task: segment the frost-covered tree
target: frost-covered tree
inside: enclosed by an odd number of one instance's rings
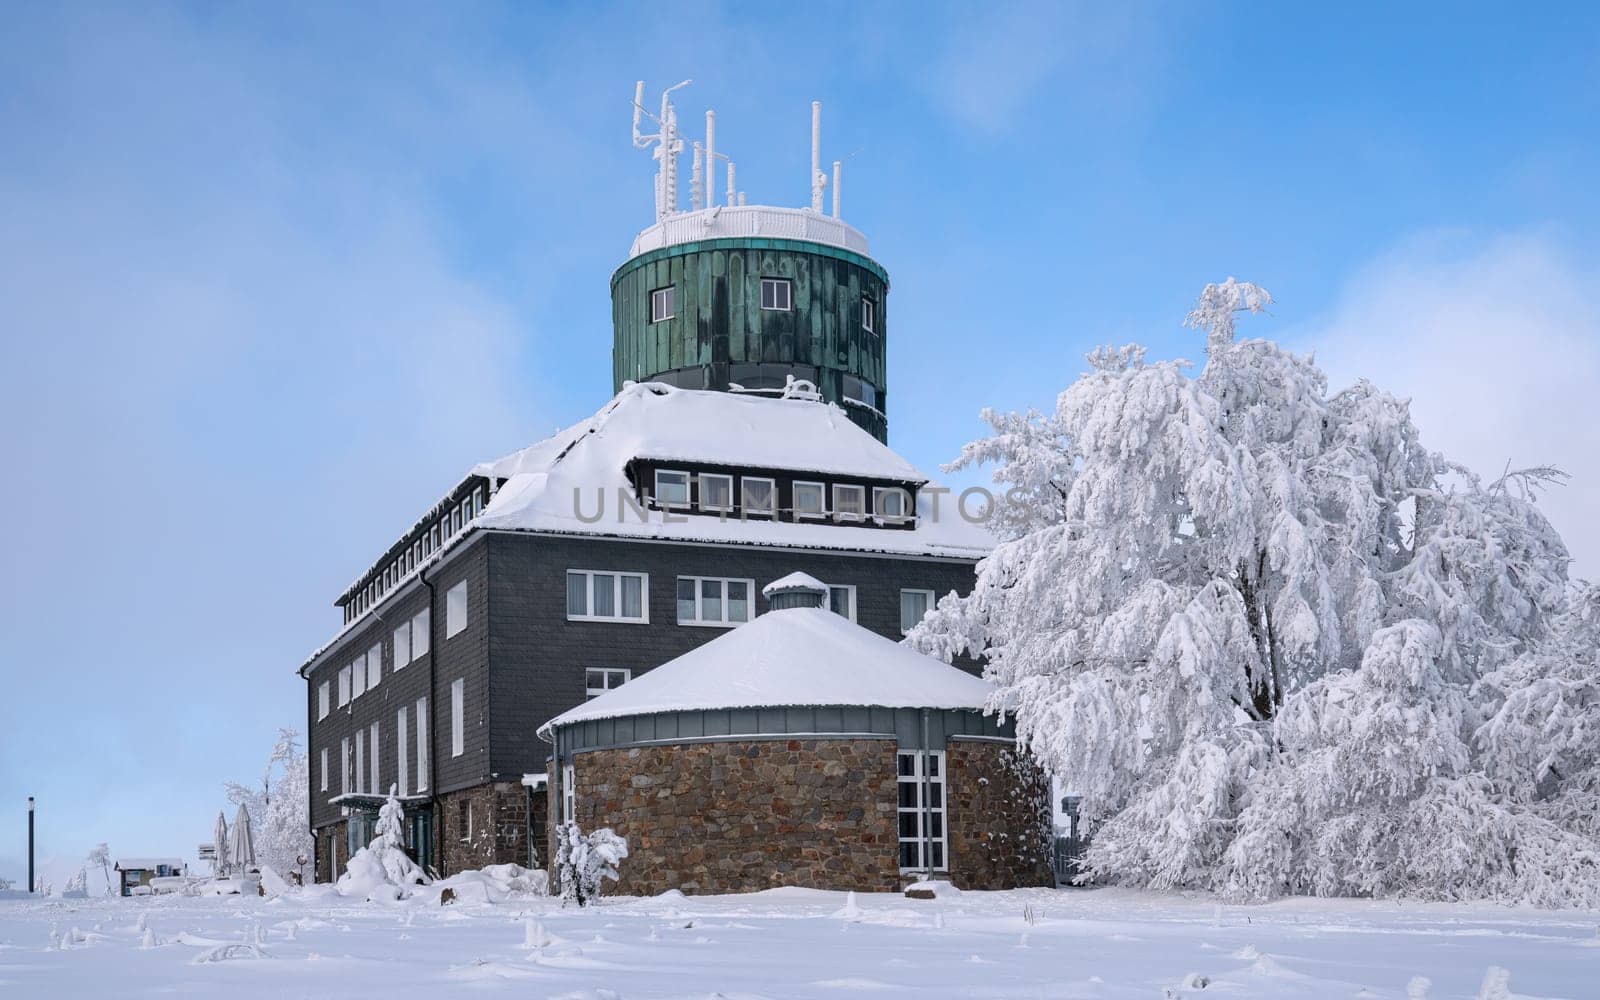
[[[988,464],[1004,490],[993,511],[1002,542],[982,564],[971,595],[945,597],[908,640],[936,655],[981,654],[1024,743],[1082,796],[1081,811],[1095,837],[1084,862],[1097,878],[1156,887],[1208,887],[1255,899],[1284,892],[1381,893],[1584,901],[1600,899],[1600,878],[1590,869],[1596,789],[1596,695],[1579,653],[1596,619],[1567,611],[1565,546],[1534,505],[1536,489],[1559,474],[1543,468],[1508,474],[1489,485],[1422,445],[1406,403],[1364,381],[1333,393],[1314,361],[1262,340],[1235,340],[1235,317],[1272,303],[1264,289],[1232,280],[1208,287],[1186,323],[1207,335],[1205,367],[1195,375],[1186,361],[1147,362],[1142,348],[1100,349],[1050,413],[985,414],[993,435],[967,446],[951,470]]]
[[[299,741],[299,732],[292,728],[281,728],[264,767],[259,785],[227,781],[224,786],[229,802],[244,806],[250,815],[255,834],[258,861],[280,874],[296,870],[299,856],[309,857],[313,846],[309,828],[309,760]]]
[[[70,898],[83,898],[87,896],[87,871],[85,867],[80,867],[69,879],[63,892],[64,896]]]
[[[107,843],[98,843],[87,855],[86,861],[89,866],[98,866],[102,871],[105,882],[107,895],[116,895],[116,888],[112,876],[112,864]]]
[[[405,852],[403,828],[404,809],[397,797],[395,788],[391,787],[388,797],[380,810],[372,841],[365,847],[358,849],[347,862],[346,872],[339,877],[336,887],[339,894],[369,899],[402,899],[411,886],[428,883],[428,877]]]
[[[628,854],[627,841],[609,828],[602,828],[585,835],[574,821],[556,826],[557,849],[555,863],[560,894],[564,903],[570,901],[582,906],[599,898],[603,878],[615,881],[619,878],[618,865]]]

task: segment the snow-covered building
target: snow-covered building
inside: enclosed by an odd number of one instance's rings
[[[829,584],[828,607],[882,636],[897,639],[945,592],[970,590],[975,563],[991,548],[990,536],[949,493],[886,446],[882,405],[886,278],[855,231],[819,210],[697,203],[695,212],[665,211],[658,183],[658,216],[613,280],[617,393],[597,413],[521,451],[475,466],[337,598],[343,628],[299,667],[306,684],[316,878],[328,881],[371,836],[381,798],[393,786],[405,805],[407,843],[418,862],[443,874],[497,862],[527,862],[542,837],[547,747],[537,726],[761,615],[763,585],[797,568]]]
[[[118,859],[114,869],[118,874],[119,895],[128,896],[149,893],[152,879],[184,875],[186,869],[181,858],[171,857],[131,857]]]
[[[825,608],[829,586],[805,573],[792,573],[762,588],[772,610],[619,688],[559,715],[539,730],[553,746],[551,824],[576,821],[583,830],[607,826],[629,841],[630,854],[616,891],[627,894],[740,892],[785,886],[891,892],[916,877],[947,878],[963,889],[1054,884],[1050,861],[1049,782],[1017,751],[1010,723],[984,711],[993,689],[979,678],[851,622]]]

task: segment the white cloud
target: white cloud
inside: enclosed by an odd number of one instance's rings
[[[1426,234],[1405,242],[1360,269],[1346,283],[1335,309],[1288,337],[1301,347],[1313,347],[1336,386],[1364,376],[1397,395],[1409,397],[1425,443],[1492,479],[1505,468],[1554,463],[1572,476],[1571,481],[1541,500],[1548,517],[1563,534],[1574,557],[1574,576],[1600,574],[1600,530],[1592,513],[1600,507],[1600,315],[1588,291],[1596,287],[1597,269],[1551,236],[1534,233],[1483,238],[1450,231]]]

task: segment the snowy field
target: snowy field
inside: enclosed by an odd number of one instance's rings
[[[53,998],[182,994],[248,1000],[259,997],[422,997],[492,995],[586,998],[759,997],[1252,998],[1405,998],[1412,977],[1428,977],[1431,998],[1476,998],[1490,965],[1509,970],[1511,997],[1600,998],[1600,913],[1520,911],[1501,907],[1299,899],[1246,907],[1219,906],[1210,899],[1110,890],[975,892],[926,902],[891,895],[857,896],[853,912],[844,893],[777,890],[745,896],[615,899],[579,912],[547,898],[492,904],[355,904],[337,897],[104,899],[83,901],[0,901],[0,996]]]

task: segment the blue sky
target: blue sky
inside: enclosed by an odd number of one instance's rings
[[[1128,5],[1028,5],[317,5],[26,5],[9,8],[0,44],[0,453],[7,474],[0,519],[11,530],[0,594],[1,678],[0,876],[22,877],[24,796],[40,796],[40,854],[61,871],[101,839],[122,853],[193,853],[222,803],[221,781],[257,774],[278,725],[304,725],[304,694],[293,669],[338,626],[331,599],[472,463],[525,444],[593,410],[610,394],[608,277],[650,215],[650,160],[627,141],[631,87],[695,78],[678,103],[688,123],[710,106],[752,202],[805,203],[810,100],[825,102],[824,157],[847,159],[843,208],[889,270],[891,443],[930,470],[978,433],[980,407],[1048,406],[1096,343],[1142,341],[1158,356],[1199,357],[1201,343],[1178,323],[1202,285],[1232,273],[1270,288],[1278,305],[1244,329],[1314,351],[1338,381],[1365,376],[1412,400],[1427,442],[1490,473],[1512,463],[1559,462],[1575,479],[1548,504],[1586,571],[1599,564],[1599,470],[1600,315],[1591,297],[1600,260],[1600,16],[1581,4],[1531,15],[1497,6]]]

